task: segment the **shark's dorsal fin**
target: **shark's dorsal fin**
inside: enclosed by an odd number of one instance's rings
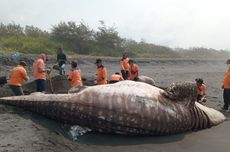
[[[164,90],[163,95],[171,100],[179,103],[189,107],[193,107],[195,103],[197,96],[197,87],[195,83],[193,82],[175,82],[177,83],[173,83],[168,87]]]

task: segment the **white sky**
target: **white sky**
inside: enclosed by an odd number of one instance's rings
[[[96,29],[99,25],[99,20],[103,20],[107,26],[115,26],[121,37],[133,39],[137,41],[143,39],[147,42],[172,47],[181,47],[185,48],[192,47],[202,47],[218,49],[226,49],[230,50],[230,0],[0,0],[0,22],[5,24],[14,22],[23,26],[28,25],[32,25],[48,31],[51,29],[52,25],[56,25],[62,21],[73,21],[78,24],[81,20],[88,24],[90,28]]]

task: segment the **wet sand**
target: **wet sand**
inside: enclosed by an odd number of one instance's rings
[[[204,130],[175,135],[159,137],[129,137],[114,135],[107,135],[96,133],[88,133],[80,137],[77,141],[73,141],[69,135],[69,126],[54,121],[33,113],[22,110],[17,108],[0,105],[0,152],[22,152],[26,151],[59,152],[79,151],[86,152],[115,152],[119,151],[124,152],[148,152],[152,151],[161,152],[171,151],[184,152],[184,151],[191,152],[197,151],[208,152],[212,152],[216,151],[225,152],[229,150],[230,139],[229,141],[230,134],[229,130],[230,124],[228,120],[230,117],[230,113],[225,113],[227,121],[217,126]],[[151,77],[156,81],[156,85],[163,87],[168,86],[170,83],[178,81],[191,81],[199,77],[203,78],[208,88],[207,106],[212,107],[219,110],[223,104],[221,85],[225,69],[225,60],[172,60],[164,59],[146,60],[140,59],[136,61],[140,67],[140,74],[141,74]],[[84,77],[90,78],[94,78],[96,69],[93,58],[78,58],[80,68]],[[110,59],[106,58],[104,64],[108,69],[109,75],[119,70],[119,60],[114,58]],[[11,66],[4,68],[1,65],[1,75],[4,75]]]

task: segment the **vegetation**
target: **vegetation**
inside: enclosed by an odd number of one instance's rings
[[[196,58],[205,58],[210,57],[214,58],[219,57],[225,57],[230,55],[228,51],[202,48],[192,48],[186,49],[178,48],[174,49],[167,47],[154,44],[147,43],[144,41],[138,42],[120,37],[115,27],[107,27],[103,21],[99,21],[100,25],[96,31],[92,29],[85,23],[82,20],[78,25],[74,22],[61,22],[53,26],[50,32],[44,31],[36,27],[32,26],[28,26],[23,27],[14,23],[6,24],[0,23],[0,52],[14,52],[16,51],[24,53],[38,53],[45,52],[49,54],[55,54],[58,47],[63,47],[68,53],[77,54],[82,54],[100,56],[120,56],[124,52],[128,53],[129,56],[134,57],[141,57],[152,58],[150,57],[165,58],[169,57],[172,58],[179,58],[183,57]]]

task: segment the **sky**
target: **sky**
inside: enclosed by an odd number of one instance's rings
[[[92,29],[96,30],[99,25],[99,21],[103,20],[108,27],[115,27],[121,37],[138,41],[144,40],[145,42],[167,46],[173,48],[179,47],[183,48],[196,47],[203,47],[208,48],[230,50],[230,0],[0,0],[0,20],[3,24],[14,23],[22,25],[20,26],[32,25],[41,29],[44,30],[50,31],[53,26],[61,22],[75,21],[77,24],[83,21]]]

